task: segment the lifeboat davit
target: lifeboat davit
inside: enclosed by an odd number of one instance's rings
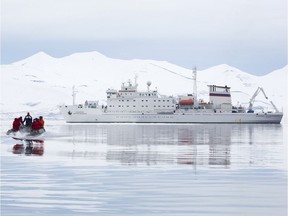
[[[191,99],[186,99],[184,100],[180,100],[179,103],[181,105],[194,105],[194,101]]]

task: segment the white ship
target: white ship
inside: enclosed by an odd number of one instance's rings
[[[138,86],[136,77],[134,83],[129,82],[123,83],[120,90],[109,89],[106,91],[107,95],[107,104],[103,105],[96,101],[87,101],[83,104],[75,105],[64,105],[60,106],[60,111],[67,123],[266,123],[270,123],[279,124],[284,114],[278,111],[274,104],[270,101],[276,111],[272,112],[253,112],[253,103],[258,93],[262,92],[268,100],[268,98],[262,88],[258,88],[249,103],[249,107],[246,109],[240,106],[238,107],[232,106],[230,90],[230,87],[224,86],[208,85],[209,89],[209,101],[197,100],[196,71],[194,71],[194,93],[179,97],[165,96],[160,95],[156,90],[150,90],[151,81],[147,82],[147,91],[138,91]],[[75,91],[73,91],[73,102],[74,104]]]

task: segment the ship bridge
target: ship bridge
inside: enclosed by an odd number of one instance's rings
[[[210,103],[212,103],[216,109],[220,109],[224,111],[230,111],[232,108],[232,104],[230,91],[230,87],[226,86],[208,85],[209,89],[209,97]]]

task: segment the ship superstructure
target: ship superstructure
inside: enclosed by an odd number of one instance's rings
[[[106,90],[107,98],[107,104],[102,105],[97,101],[87,101],[83,104],[66,106],[64,105],[59,108],[66,121],[72,123],[83,122],[98,123],[96,122],[118,123],[122,122],[133,123],[280,123],[282,118],[283,114],[277,110],[273,113],[255,113],[251,112],[251,105],[247,111],[244,107],[238,107],[232,106],[230,88],[229,86],[208,85],[209,91],[209,101],[198,100],[195,86],[193,94],[189,94],[176,97],[160,95],[157,90],[150,90],[151,82],[147,81],[147,90],[142,91],[138,91],[137,77],[133,84],[130,80],[126,83],[122,83],[120,90],[110,89]],[[195,76],[196,81],[196,71]]]
[[[138,85],[136,81],[133,85],[130,80],[128,83],[122,83],[121,89],[118,91],[113,89],[109,89],[106,91],[107,95],[107,106],[105,106],[104,112],[109,113],[173,113],[175,110],[177,102],[173,97],[161,96],[158,94],[157,90],[150,90],[151,81],[147,82],[147,91],[138,91],[137,89]]]

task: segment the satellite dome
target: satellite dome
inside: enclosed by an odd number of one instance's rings
[[[151,85],[151,81],[147,81],[147,85],[150,86]]]

